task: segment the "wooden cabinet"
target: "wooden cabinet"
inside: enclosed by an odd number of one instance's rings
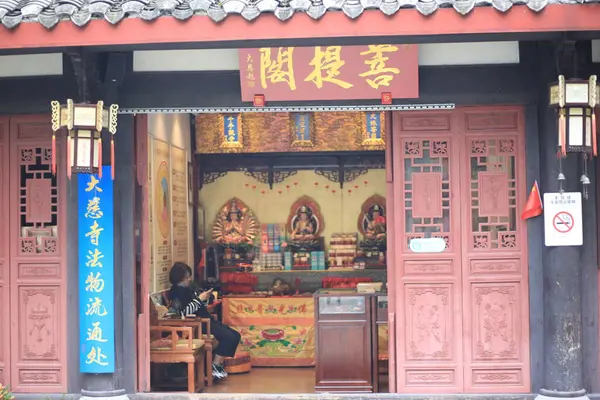
[[[322,290],[315,294],[315,309],[317,326],[316,333],[316,392],[374,392],[373,330],[374,306],[373,296],[369,294],[363,294],[350,290]]]

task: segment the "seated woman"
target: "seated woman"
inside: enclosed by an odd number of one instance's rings
[[[193,315],[210,319],[210,329],[212,334],[218,341],[218,345],[214,351],[214,355],[212,372],[215,379],[222,379],[228,376],[223,367],[223,362],[226,357],[234,357],[235,353],[240,342],[241,336],[237,331],[226,325],[213,319],[206,307],[213,290],[204,291],[200,293],[194,292],[190,286],[192,282],[191,268],[183,262],[176,262],[171,269],[169,276],[170,282],[172,286],[169,293],[169,298],[172,303],[172,307],[176,308],[182,316]]]

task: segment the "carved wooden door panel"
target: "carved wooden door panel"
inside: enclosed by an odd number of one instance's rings
[[[25,116],[10,118],[10,157],[9,206],[10,276],[11,334],[11,386],[14,392],[64,392],[66,388],[66,272],[65,179],[64,168],[59,168],[56,178],[51,172],[51,132],[49,116]],[[59,166],[64,167],[62,161]]]
[[[526,224],[520,220],[520,211],[526,200],[524,125],[521,109],[496,107],[492,109],[467,108],[463,113],[464,129],[462,175],[463,236],[463,298],[465,346],[465,390],[472,392],[530,392],[528,269]]]
[[[401,219],[401,231],[396,233],[396,258],[400,264],[396,273],[401,285],[397,289],[397,310],[399,325],[397,329],[397,364],[400,368],[397,373],[398,391],[421,392],[459,392],[462,388],[461,314],[460,224],[458,151],[461,144],[452,129],[451,114],[438,115],[426,120],[419,114],[397,114],[394,125],[401,127],[401,135],[395,139],[396,149],[402,156],[399,175],[395,182],[401,184],[399,200],[396,207],[397,217]],[[441,237],[447,242],[445,251],[435,254],[416,254],[409,249],[409,243],[413,238]]]
[[[6,384],[10,384],[10,314],[9,291],[9,242],[8,221],[9,217],[8,210],[9,197],[6,188],[8,184],[9,170],[8,127],[8,118],[0,118],[0,327],[0,366],[0,383]]]
[[[394,152],[400,155],[402,161],[396,170],[395,185],[399,185],[398,208],[396,236],[396,251],[400,251],[396,282],[398,323],[397,346],[398,392],[530,392],[526,234],[525,226],[518,217],[516,209],[525,203],[525,171],[522,114],[520,108],[490,108],[464,108],[449,112],[423,113],[396,113],[394,117],[395,141]],[[411,239],[439,237],[446,241],[445,251],[437,253],[415,253],[408,247]]]

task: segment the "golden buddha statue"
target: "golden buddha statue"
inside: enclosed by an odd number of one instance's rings
[[[382,209],[379,205],[375,204],[371,208],[366,216],[365,221],[365,230],[364,235],[365,239],[370,240],[379,241],[384,239],[386,235],[386,218],[382,214]]]
[[[315,237],[315,221],[312,220],[312,212],[305,204],[298,209],[297,216],[292,223],[293,230],[290,235],[292,240],[313,240]]]
[[[215,222],[213,226],[213,240],[218,243],[224,245],[231,245],[252,244],[258,232],[258,222],[250,210],[237,198],[233,198],[226,203],[218,214]]]

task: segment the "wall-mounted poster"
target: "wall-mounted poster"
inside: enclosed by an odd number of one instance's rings
[[[173,262],[181,261],[189,264],[189,242],[188,238],[189,232],[188,214],[189,210],[187,198],[188,196],[187,159],[185,150],[175,147],[171,147],[171,174],[172,180],[171,184],[172,190],[172,224],[173,246]]]
[[[155,139],[153,140],[154,149],[152,162],[154,171],[153,180],[153,198],[154,218],[153,222],[154,232],[154,255],[155,277],[155,291],[166,289],[170,286],[168,278],[169,271],[172,264],[171,229],[171,214],[172,206],[170,160],[170,147],[168,143]]]
[[[153,197],[153,145],[151,136],[149,136],[148,141],[148,190],[151,194],[147,196],[148,200],[148,221],[149,219],[148,227],[150,250],[150,263],[149,267],[150,271],[150,278],[149,289],[151,293],[155,292],[155,277],[154,246],[155,248],[154,239],[154,227],[153,220],[154,220]]]

